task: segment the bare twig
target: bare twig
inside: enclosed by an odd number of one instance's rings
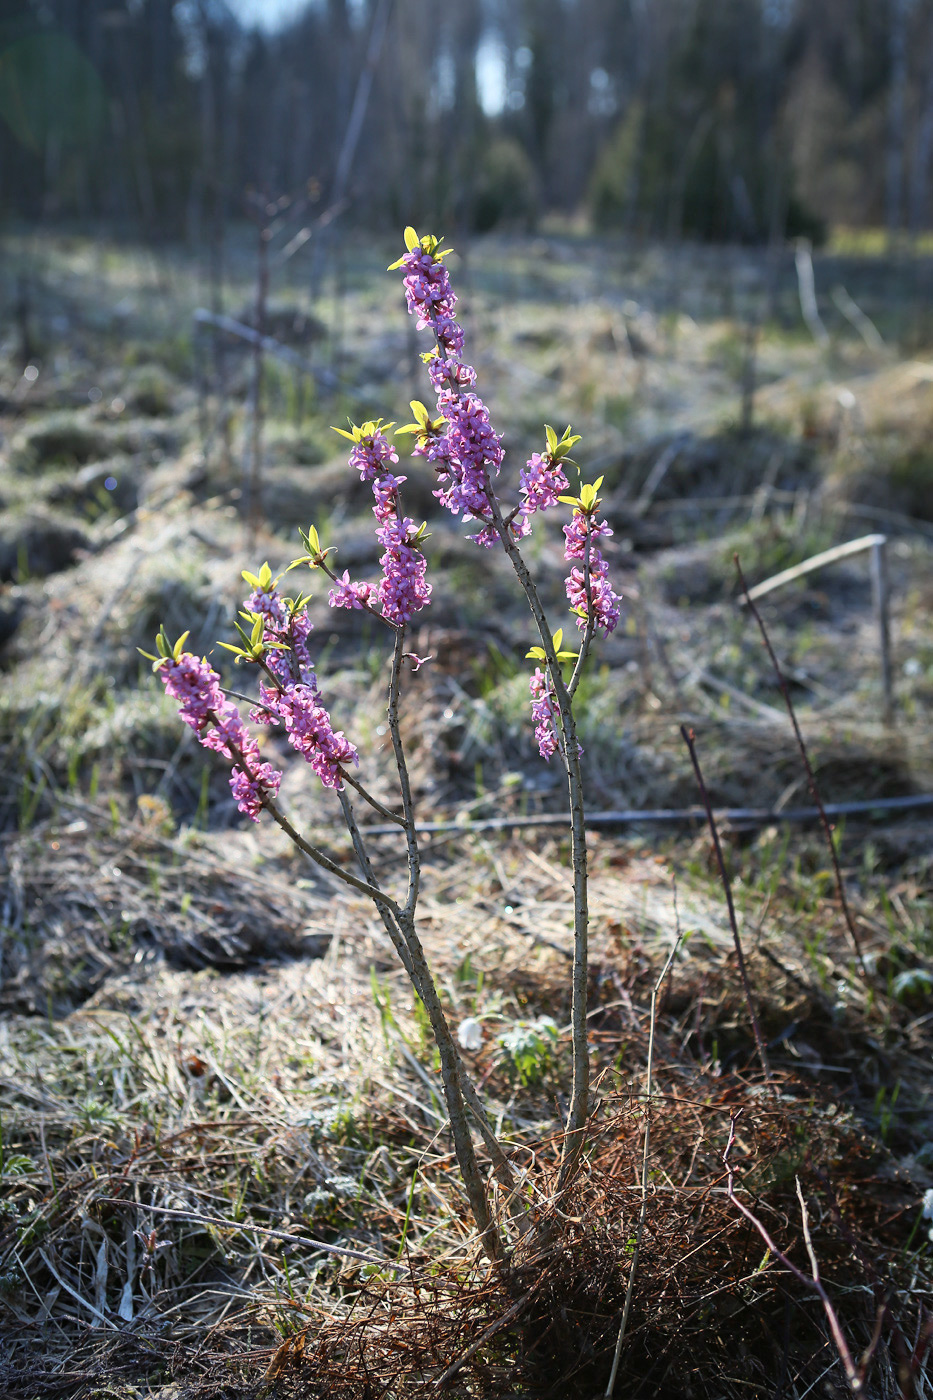
[[[839,902],[858,961],[862,975],[867,977],[867,970],[859,937],[847,899],[833,833],[799,725],[788,687],[762,618],[749,592],[738,554],[734,554],[734,561],[748,607],[756,621],[765,647],[772,664],[788,713],[806,774],[810,794],[818,811],[831,858]]]

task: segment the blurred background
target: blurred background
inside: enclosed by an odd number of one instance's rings
[[[455,231],[530,225],[553,213],[588,220],[597,228],[658,236],[754,242],[804,234],[818,242],[833,225],[884,227],[891,236],[928,229],[930,164],[933,151],[933,5],[927,0],[503,0],[463,0],[448,6],[412,0],[4,0],[0,30],[0,206],[4,219],[102,221],[114,229],[200,243],[220,221],[241,214],[250,187],[300,203],[308,221],[339,211],[367,228],[421,220]]]

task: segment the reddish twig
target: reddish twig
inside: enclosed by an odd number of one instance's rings
[[[735,1139],[735,1125],[738,1114],[731,1116],[729,1137],[722,1159],[727,1175],[727,1195],[730,1202],[757,1231],[768,1249],[801,1283],[817,1294],[823,1306],[832,1338],[844,1370],[847,1382],[854,1395],[861,1397],[868,1368],[880,1340],[884,1309],[880,1310],[871,1340],[858,1364],[854,1361],[835,1309],[820,1278],[818,1262],[810,1234],[808,1214],[799,1179],[795,1177],[797,1198],[800,1204],[803,1233],[811,1268],[810,1277],[799,1269],[777,1245],[761,1221],[736,1196],[734,1186],[734,1170],[728,1158]]]
[[[854,947],[862,976],[868,976],[861,944],[847,899],[837,853],[833,837],[833,828],[828,819],[827,815],[796,715],[787,684],[760,613],[750,595],[737,552],[733,557],[747,606],[755,619],[771,662],[787,709],[806,774],[811,797],[818,811],[830,854],[840,906]]]

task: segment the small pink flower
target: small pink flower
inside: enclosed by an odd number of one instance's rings
[[[556,728],[556,705],[550,692],[547,676],[537,667],[529,682],[529,687],[532,697],[532,717],[536,724],[535,735],[541,756],[547,761],[556,752],[559,746]]]

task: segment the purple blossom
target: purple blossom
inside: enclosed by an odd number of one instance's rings
[[[202,745],[235,762],[229,783],[239,810],[256,822],[265,800],[277,796],[282,775],[269,764],[261,761],[259,747],[250,734],[234,703],[225,699],[219,683],[221,679],[206,660],[183,652],[178,659],[166,658],[159,665],[158,672],[170,697],[181,701],[180,715],[196,732]]]
[[[358,764],[358,755],[355,748],[341,731],[334,732],[329,715],[316,689],[298,684],[279,694],[276,704],[276,713],[283,723],[290,743],[306,759],[325,787],[338,788],[342,786],[340,767],[349,763]]]
[[[522,508],[522,515],[527,517],[539,510],[544,510],[556,504],[560,495],[568,490],[569,484],[560,464],[548,455],[534,453],[528,460],[525,467],[520,473],[520,481],[521,493],[525,499]]]
[[[290,744],[305,758],[325,786],[335,788],[341,786],[340,765],[359,762],[357,752],[342,732],[335,732],[320,695],[307,643],[312,626],[305,609],[291,611],[273,587],[262,592],[263,607],[257,608],[248,606],[261,599],[256,592],[247,601],[247,611],[258,611],[273,621],[263,634],[268,649],[263,662],[272,679],[260,679],[260,705],[253,709],[250,717],[258,722],[283,725]],[[355,597],[368,597],[372,590],[370,585],[352,585],[346,573],[343,582],[338,581],[338,588]],[[342,606],[362,606],[358,601],[338,603]]]
[[[345,570],[342,578],[336,579],[334,587],[329,591],[328,602],[331,607],[359,610],[376,605],[376,591],[372,585],[366,582],[352,582],[349,577],[349,571]]]
[[[547,761],[556,752],[559,746],[556,728],[556,710],[554,701],[549,689],[548,677],[537,667],[529,682],[529,687],[532,697],[532,717],[535,722],[535,735],[541,756]]]
[[[476,373],[473,367],[456,359],[446,357],[442,358],[435,353],[428,361],[428,372],[433,387],[438,394],[445,389],[470,390],[476,383]]]
[[[264,617],[265,625],[263,640],[269,650],[265,658],[268,669],[282,685],[296,681],[317,686],[308,643],[313,627],[305,608],[294,612],[272,583],[266,586],[258,585],[243,603],[244,612]]]
[[[380,473],[387,470],[385,463],[398,463],[397,450],[378,426],[373,432],[354,445],[349,458],[349,465],[360,472],[361,481],[370,481]]]
[[[563,527],[566,540],[564,559],[584,559],[588,545],[592,548],[592,541],[600,537],[610,537],[614,533],[605,521],[600,522],[593,516],[575,508],[570,524]]]
[[[418,247],[408,252],[401,262],[405,274],[403,281],[409,313],[416,317],[419,330],[433,325],[439,317],[450,317],[457,302],[456,296],[451,288],[447,269],[442,259],[435,259],[434,255]]]
[[[239,810],[257,823],[263,806],[263,796],[276,797],[283,776],[268,763],[261,763],[253,770],[247,773],[237,766],[232,769],[229,784]]]
[[[373,434],[354,447],[349,463],[360,468],[363,479],[371,482],[374,498],[373,512],[380,525],[375,534],[385,550],[380,560],[383,575],[378,585],[351,581],[348,570],[335,581],[328,598],[330,606],[354,609],[372,608],[381,611],[382,616],[394,626],[404,626],[412,616],[429,602],[432,589],[425,581],[426,559],[413,543],[419,533],[413,519],[399,517],[398,492],[406,477],[393,475],[385,465],[385,461],[398,461],[395,451],[386,452],[387,441],[377,428]],[[364,457],[362,450],[365,446],[368,454]]]
[[[565,581],[566,593],[572,609],[578,614],[577,625],[580,630],[585,630],[589,617],[593,618],[596,629],[608,635],[615,629],[621,614],[621,599],[612,589],[607,577],[608,565],[602,559],[591,562],[590,573],[589,600],[587,594],[583,570],[573,568]]]
[[[284,628],[288,619],[288,610],[284,600],[274,589],[264,589],[258,586],[244,602],[244,610],[251,613],[262,615],[270,626],[279,629]]]
[[[373,512],[379,522],[385,522],[397,514],[398,498],[398,489],[408,478],[403,476],[395,476],[388,472],[372,479],[372,486],[375,503],[373,507]]]
[[[488,496],[490,467],[498,474],[504,455],[500,436],[492,429],[487,408],[481,399],[473,393],[457,395],[446,389],[438,397],[438,407],[448,422],[444,435],[414,450],[434,462],[439,485],[434,494],[448,510],[466,520],[488,518]]]
[[[209,665],[205,659],[183,652],[177,661],[170,658],[165,659],[157,670],[169,696],[181,702],[179,712],[181,719],[200,735],[213,715],[222,710],[226,702],[220,687],[220,677]]]
[[[621,598],[612,589],[608,579],[608,565],[600,551],[592,542],[595,538],[609,536],[613,533],[604,521],[600,522],[592,512],[575,510],[570,525],[563,526],[566,539],[565,560],[584,560],[584,568],[573,567],[565,580],[566,593],[572,609],[577,615],[577,626],[583,632],[591,619],[596,629],[608,635],[615,629],[621,614]],[[589,560],[589,589],[586,583],[585,564]]]
[[[439,489],[433,493],[448,510],[466,520],[477,518],[489,521],[488,497],[490,470],[498,474],[504,456],[500,436],[493,431],[485,404],[471,391],[476,379],[474,368],[459,361],[463,345],[463,328],[452,318],[456,300],[445,264],[419,246],[401,259],[408,310],[416,317],[418,329],[431,328],[437,341],[437,350],[428,360],[429,375],[438,397],[438,408],[447,425],[443,434],[433,435],[418,443],[412,452],[434,463]],[[494,543],[497,536],[487,528],[472,538],[485,546]]]
[[[411,541],[417,533],[414,520],[407,518],[387,520],[375,534],[386,549],[380,560],[384,575],[379,587],[379,598],[383,616],[398,627],[407,623],[415,612],[419,611],[429,603],[433,586],[425,582],[426,560],[423,554],[411,545]]]

